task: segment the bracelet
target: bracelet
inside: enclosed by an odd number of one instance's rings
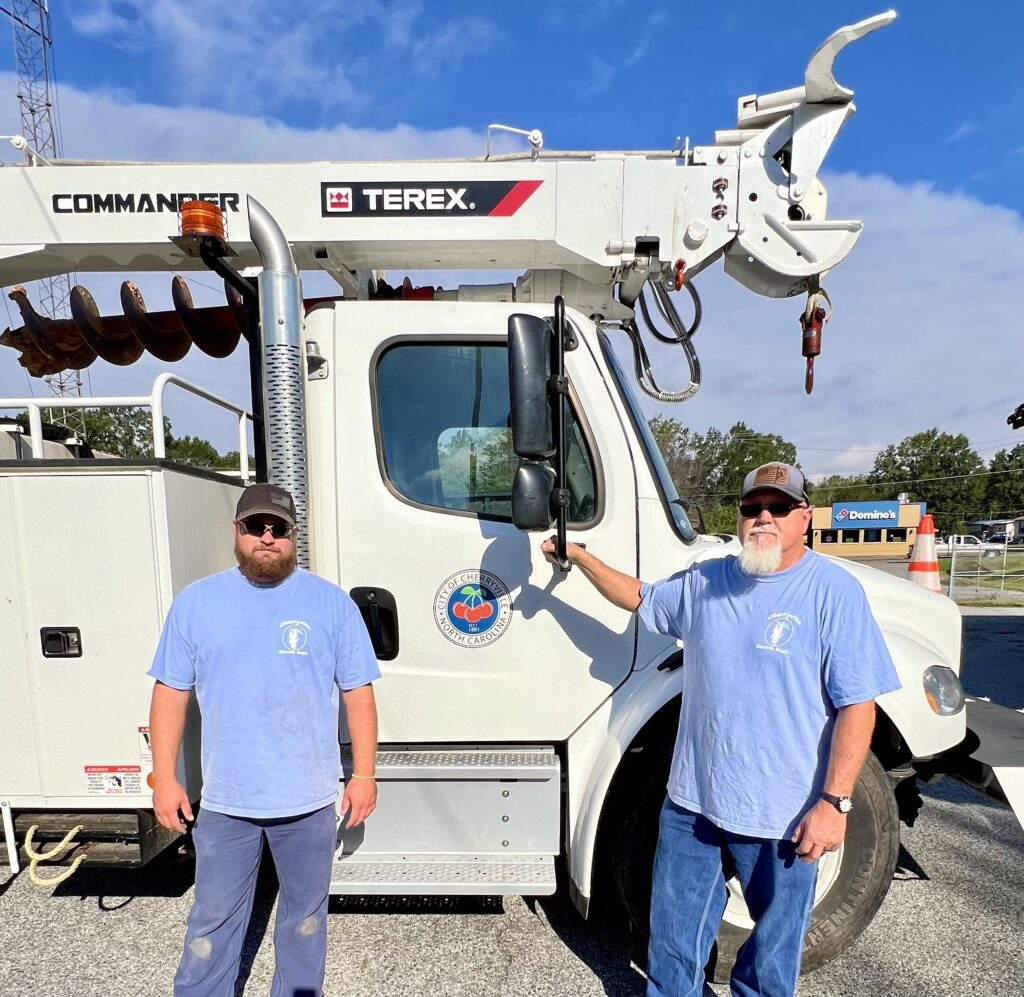
[[[352,773],[348,778],[355,780],[360,780],[375,781],[376,778],[375,775],[359,775]]]

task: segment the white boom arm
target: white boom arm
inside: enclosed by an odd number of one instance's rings
[[[0,284],[8,285],[70,271],[185,270],[200,267],[168,240],[177,230],[177,204],[192,197],[217,201],[226,211],[228,240],[239,253],[239,266],[257,264],[244,207],[249,194],[284,224],[299,268],[512,268],[565,270],[600,286],[622,281],[635,269],[669,272],[680,259],[692,275],[724,253],[739,260],[729,271],[754,291],[775,296],[794,294],[845,257],[859,237],[861,222],[826,220],[826,194],[815,175],[843,121],[853,112],[850,93],[831,81],[831,59],[847,41],[889,22],[893,15],[883,15],[835,32],[811,58],[805,87],[766,96],[741,98],[737,130],[717,133],[715,143],[683,153],[543,153],[536,159],[284,164],[59,163],[0,169],[0,202],[6,206],[0,258]]]

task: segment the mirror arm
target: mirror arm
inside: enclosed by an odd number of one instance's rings
[[[565,401],[569,390],[564,370],[565,336],[566,330],[564,297],[557,295],[554,301],[554,323],[555,354],[554,373],[549,381],[548,390],[551,397],[554,420],[553,428],[556,448],[555,469],[556,479],[551,501],[556,514],[556,553],[559,569],[566,573],[572,568],[566,553],[567,546],[566,529],[569,501],[569,493],[566,487],[565,434]]]

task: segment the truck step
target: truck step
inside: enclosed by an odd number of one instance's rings
[[[516,745],[501,748],[378,750],[376,772],[379,789],[377,809],[365,823],[355,828],[342,827],[339,852],[345,862],[386,863],[379,876],[371,874],[365,892],[381,892],[378,881],[400,883],[402,864],[418,863],[423,871],[411,874],[430,893],[444,893],[448,882],[457,887],[461,876],[476,876],[470,867],[481,862],[498,865],[479,875],[495,884],[504,884],[515,893],[523,876],[534,875],[522,865],[549,860],[560,852],[561,800],[560,760],[552,746]],[[505,860],[513,855],[522,860],[504,869]],[[351,759],[343,760],[344,771],[351,772]]]
[[[330,893],[342,895],[551,895],[557,890],[554,856],[512,855],[445,855],[345,855],[336,859],[333,869]]]
[[[378,781],[414,778],[418,780],[477,780],[483,778],[493,780],[546,780],[556,776],[559,767],[558,759],[551,748],[524,748],[507,750],[379,750],[376,757]],[[344,766],[348,771],[350,763]]]

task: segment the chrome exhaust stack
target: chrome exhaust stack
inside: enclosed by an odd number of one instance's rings
[[[262,363],[263,404],[268,482],[287,489],[293,495],[298,519],[297,560],[300,566],[309,568],[308,517],[308,478],[305,413],[305,377],[302,342],[304,312],[300,277],[287,241],[279,225],[260,203],[249,195],[248,204],[250,235],[263,263],[263,272],[258,276],[259,314],[262,339]]]

